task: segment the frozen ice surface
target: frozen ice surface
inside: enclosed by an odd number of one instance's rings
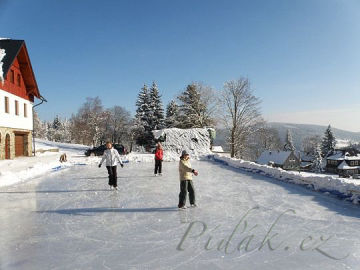
[[[259,175],[244,172],[209,161],[192,161],[192,166],[200,172],[194,179],[198,207],[177,211],[179,185],[176,162],[163,162],[163,177],[153,177],[153,163],[128,163],[123,169],[118,168],[119,191],[109,191],[107,184],[106,169],[91,165],[70,167],[23,184],[0,188],[0,269],[180,269],[359,269],[360,257],[360,212],[359,206],[291,184],[282,182]]]

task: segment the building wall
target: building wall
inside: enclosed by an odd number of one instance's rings
[[[299,170],[300,168],[301,161],[300,160],[294,153],[295,152],[292,152],[284,163],[283,168],[283,169],[288,170]]]
[[[6,159],[5,158],[5,143],[6,135],[9,134],[10,138],[10,159],[14,159],[15,157],[15,134],[17,133],[24,134],[24,156],[32,156],[32,134],[29,130],[0,127],[0,160]]]
[[[8,92],[2,89],[2,86],[0,82],[0,127],[27,130],[31,131],[33,128],[33,122],[32,103],[28,100],[15,95]],[[5,97],[8,97],[9,103],[9,113],[5,113]],[[19,115],[15,115],[15,100],[18,100]],[[24,104],[26,104],[27,113],[27,117],[24,116]]]

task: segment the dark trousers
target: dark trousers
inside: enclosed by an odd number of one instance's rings
[[[154,174],[161,173],[162,173],[162,160],[156,160],[155,158],[155,165]]]
[[[117,187],[117,166],[106,166],[107,170],[108,170],[109,180],[109,185],[112,186]]]
[[[195,192],[192,180],[182,180],[181,182],[180,180],[180,185],[179,202],[178,207],[181,207],[185,205],[186,204],[186,200],[187,192],[189,192],[189,196],[190,204],[195,204]]]

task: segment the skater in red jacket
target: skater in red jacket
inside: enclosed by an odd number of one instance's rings
[[[155,165],[154,174],[156,177],[159,173],[160,177],[162,174],[162,170],[163,152],[162,146],[159,142],[156,147],[155,156]]]

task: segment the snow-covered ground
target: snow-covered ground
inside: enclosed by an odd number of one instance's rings
[[[350,140],[342,139],[336,139],[336,147],[338,148],[342,148],[349,147],[351,145],[351,141]]]
[[[353,203],[358,204],[360,200],[360,180],[356,179],[340,178],[336,175],[320,174],[307,172],[287,171],[283,170],[280,168],[274,168],[270,166],[257,164],[257,163],[242,160],[231,158],[220,154],[216,154],[209,158],[211,158],[217,161],[235,168],[239,168],[246,171],[271,177],[279,180],[307,186],[307,187],[327,193],[335,194],[339,197],[351,200]]]
[[[20,157],[13,160],[0,160],[0,186],[6,186],[32,179],[51,172],[75,166],[82,166],[92,164],[98,164],[101,157],[86,157],[84,154],[85,150],[89,148],[88,146],[73,144],[60,143],[36,139],[35,149],[37,152],[35,157]],[[149,162],[153,161],[154,157],[152,154],[133,153],[122,157],[125,162]],[[63,163],[59,162],[60,155],[64,153],[67,155],[67,162]],[[49,151],[49,150],[59,150],[56,152]],[[47,150],[49,152],[43,152],[43,150]]]
[[[317,269],[342,270],[359,269],[360,257],[360,214],[358,206],[302,187],[257,174],[247,172],[212,161],[192,161],[193,167],[199,171],[199,176],[194,178],[198,207],[181,211],[176,209],[179,189],[177,162],[164,162],[164,177],[153,177],[153,163],[130,162],[118,170],[120,191],[116,192],[108,190],[106,168],[98,168],[95,164],[70,167],[21,184],[0,188],[0,259],[0,269],[8,270],[17,269],[174,269],[247,269],[255,270],[272,269]]]

